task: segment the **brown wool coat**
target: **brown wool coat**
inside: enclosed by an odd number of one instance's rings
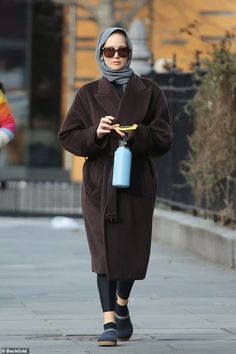
[[[156,192],[156,178],[152,163],[151,157],[164,155],[170,148],[172,136],[166,100],[160,88],[152,81],[133,75],[121,99],[113,85],[104,78],[83,86],[78,92],[59,133],[59,139],[63,147],[72,154],[87,157],[83,168],[82,205],[86,230],[92,261],[92,270],[97,273],[106,273],[109,279],[143,279],[146,274],[149,259],[151,243],[152,221]],[[134,139],[128,143],[132,152],[131,186],[127,189],[114,188],[111,184],[113,161],[113,154],[118,145],[118,133],[112,133],[99,141],[96,138],[96,132],[100,119],[107,115],[115,116],[114,124],[129,125],[134,123],[138,124]]]

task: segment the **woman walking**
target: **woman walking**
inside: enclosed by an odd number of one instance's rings
[[[132,45],[127,33],[123,28],[111,27],[102,32],[98,40],[96,50],[96,60],[102,74],[101,78],[85,85],[79,90],[59,132],[59,139],[64,149],[76,155],[85,157],[85,162],[83,167],[82,206],[86,231],[92,260],[92,271],[97,273],[97,282],[104,319],[104,330],[97,340],[98,346],[115,346],[118,340],[128,340],[134,332],[128,309],[128,300],[135,280],[145,279],[150,253],[152,225],[152,220],[156,195],[156,179],[151,157],[162,156],[170,149],[172,136],[167,105],[162,91],[154,82],[137,76],[130,67],[132,55]],[[114,153],[118,146],[122,134],[119,130],[120,126],[134,125],[138,126],[133,132],[128,134],[128,140],[127,144],[132,153],[131,181],[129,188],[117,188],[112,186],[112,178]]]

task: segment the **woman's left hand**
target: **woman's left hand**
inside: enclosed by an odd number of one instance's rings
[[[118,125],[117,129],[116,127],[115,129],[116,133],[120,135],[123,139],[124,138],[126,134],[127,140],[128,141],[134,139],[135,134],[135,130],[136,130],[138,126],[139,125],[135,124],[133,125],[134,129],[125,131],[126,130],[120,130]]]

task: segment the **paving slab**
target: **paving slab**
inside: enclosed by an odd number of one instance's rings
[[[174,353],[187,354],[235,354],[236,342],[236,272],[226,267],[214,264],[192,254],[176,249],[154,240],[152,246],[150,262],[146,280],[136,282],[132,291],[129,307],[134,326],[134,334],[129,342],[119,342],[116,348],[98,348],[95,341],[102,328],[102,318],[96,285],[96,275],[90,272],[90,258],[82,219],[78,219],[78,230],[54,229],[50,218],[14,218],[2,217],[0,223],[0,348],[30,348],[30,353],[61,353],[86,354],[105,353],[166,354]]]

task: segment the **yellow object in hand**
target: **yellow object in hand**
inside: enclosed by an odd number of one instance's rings
[[[132,124],[134,125],[126,126],[120,126],[115,129],[119,131],[122,132],[128,132],[133,131],[137,128],[137,124]]]

